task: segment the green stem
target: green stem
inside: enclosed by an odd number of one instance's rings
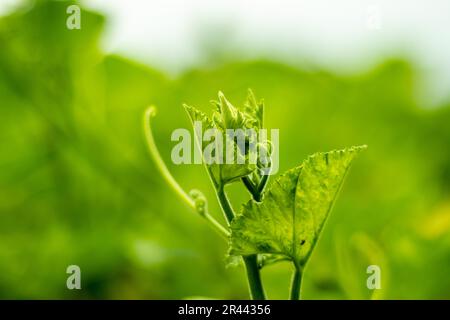
[[[257,300],[266,300],[265,294],[261,279],[260,270],[257,263],[257,255],[251,255],[243,257],[247,273],[251,295],[252,299]],[[263,177],[256,187],[249,177],[243,177],[242,180],[244,184],[249,191],[252,195],[253,199],[258,202],[261,202],[265,186],[266,186],[269,177],[268,175]]]
[[[144,131],[148,149],[158,169],[166,181],[172,188],[189,206],[194,207],[194,202],[191,198],[182,188],[177,182],[171,174],[166,165],[159,152],[154,140],[151,127],[151,118],[156,115],[156,108],[150,107],[145,111],[144,122]]]
[[[266,299],[261,279],[260,272],[257,262],[257,255],[250,255],[248,256],[243,256],[245,267],[247,274],[248,281],[251,298],[255,300],[264,300]],[[231,223],[235,216],[235,214],[226,194],[223,185],[219,185],[216,189],[217,197],[218,195],[219,202],[225,214],[228,223],[231,224]]]
[[[261,202],[262,200],[265,188],[269,179],[269,175],[268,174],[266,175],[262,175],[260,181],[258,178],[256,184],[255,184],[249,176],[242,177],[242,181],[247,189],[251,194],[253,199],[258,202]],[[259,178],[259,176],[256,177]]]
[[[248,191],[254,196],[256,188],[256,187],[249,177],[247,176],[243,177],[241,179]]]
[[[226,220],[229,226],[230,223],[231,225],[232,219],[233,221],[235,215],[228,198],[225,192],[224,187],[223,185],[219,185],[216,189],[217,196],[221,207],[225,215]]]
[[[262,176],[260,183],[258,186],[257,192],[259,197],[262,198],[262,195],[267,184],[269,178],[269,174],[267,174]]]
[[[230,234],[228,230],[224,228],[221,224],[208,213],[206,213],[205,212],[204,217],[211,227],[228,241]]]
[[[251,298],[254,300],[266,300],[265,294],[261,279],[260,271],[257,264],[257,255],[250,255],[248,256],[243,256],[243,258],[245,265],[248,281],[248,286],[249,284]]]
[[[158,150],[154,140],[151,128],[151,119],[156,113],[156,108],[150,106],[146,111],[144,117],[144,131],[147,144],[149,152],[155,162],[156,166],[167,183],[186,204],[196,211],[197,211],[197,207],[195,202],[182,188],[171,174],[167,167]],[[205,218],[214,229],[216,231],[221,235],[227,239],[229,238],[229,232],[216,220],[206,211],[201,213],[201,216]]]
[[[302,278],[302,272],[300,267],[296,266],[295,267],[294,272],[292,278],[291,285],[290,300],[298,300],[300,299],[300,295]]]

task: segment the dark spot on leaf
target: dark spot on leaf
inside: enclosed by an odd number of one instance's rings
[[[303,239],[303,241],[302,239],[300,245],[304,245],[306,241],[306,240]]]
[[[259,243],[257,247],[258,247],[259,251],[264,252],[266,252],[270,250],[270,245],[263,243]]]

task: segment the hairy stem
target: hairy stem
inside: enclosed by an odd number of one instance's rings
[[[266,300],[265,294],[261,279],[260,271],[257,264],[257,255],[250,255],[248,256],[243,256],[243,258],[245,265],[248,281],[248,286],[249,284],[251,298],[254,300]]]
[[[193,209],[198,212],[196,203],[182,188],[171,174],[167,167],[158,150],[153,137],[151,126],[151,118],[156,114],[156,108],[150,106],[146,111],[144,117],[144,131],[148,149],[158,169],[167,183],[185,203]],[[216,220],[206,211],[200,213],[200,215],[205,218],[214,229],[221,235],[228,239],[230,233]]]
[[[264,300],[266,299],[262,283],[259,269],[257,263],[257,255],[250,255],[248,256],[243,256],[243,258],[247,275],[250,293],[252,299],[260,300]],[[223,210],[228,223],[230,225],[235,216],[233,209],[225,192],[223,185],[219,185],[216,189],[217,197],[218,195],[219,202]]]
[[[292,277],[291,286],[290,296],[290,300],[298,300],[300,299],[300,295],[302,278],[302,271],[300,267],[296,266],[295,267],[294,272]]]

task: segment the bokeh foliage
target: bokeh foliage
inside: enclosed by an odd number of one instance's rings
[[[309,154],[366,143],[370,148],[355,162],[305,274],[303,298],[369,298],[372,293],[365,289],[366,268],[370,263],[382,266],[382,289],[375,298],[450,298],[450,103],[429,111],[417,102],[414,87],[417,76],[413,65],[401,59],[392,59],[367,72],[351,76],[337,75],[326,71],[296,68],[270,61],[229,61],[215,67],[194,69],[174,79],[156,69],[113,55],[104,54],[99,45],[105,22],[101,15],[82,11],[82,30],[69,30],[65,27],[67,2],[37,2],[0,19],[0,298],[182,298],[192,296],[220,298],[248,298],[242,268],[225,269],[226,244],[182,203],[163,182],[146,151],[142,131],[142,114],[148,104],[158,105],[159,113],[155,120],[155,135],[163,155],[170,163],[172,129],[191,126],[181,104],[185,102],[207,111],[218,90],[222,90],[232,102],[244,102],[247,88],[252,88],[257,96],[265,98],[267,128],[280,128],[280,171],[296,166]],[[176,166],[169,167],[185,189],[199,188],[209,197],[212,213],[218,214],[219,210],[204,169],[200,165]],[[286,298],[290,265],[280,264],[263,270],[269,298]],[[66,266],[78,264],[82,271],[82,291],[66,290]],[[233,200],[243,203],[248,197],[241,187],[231,187]]]

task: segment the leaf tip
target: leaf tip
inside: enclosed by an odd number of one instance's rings
[[[222,91],[218,91],[218,97],[220,101],[225,100],[226,102],[226,98],[223,92]]]
[[[364,145],[354,146],[349,149],[354,149],[362,151],[363,150],[367,149],[368,147],[368,145],[366,144],[362,144]]]
[[[349,148],[347,148],[345,149],[340,151],[347,152],[345,151],[358,154],[362,151],[368,148],[368,147],[365,143],[364,145],[354,146],[353,146]]]

